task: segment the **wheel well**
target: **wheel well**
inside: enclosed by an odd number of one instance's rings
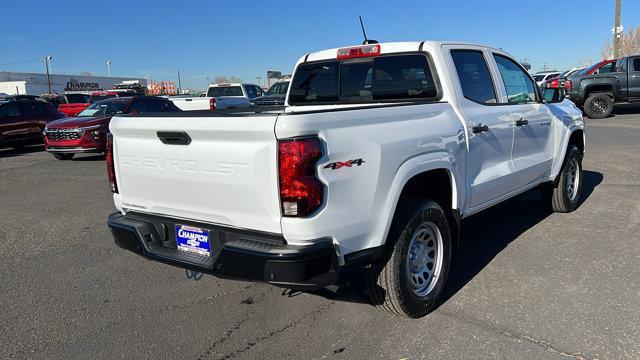
[[[446,211],[451,210],[452,208],[452,191],[451,180],[448,171],[443,169],[438,169],[425,172],[416,175],[409,180],[405,185],[400,196],[400,200],[407,197],[412,197],[427,198],[436,202]]]
[[[437,169],[424,172],[413,176],[405,185],[401,193],[398,203],[399,204],[406,198],[421,198],[433,200],[443,209],[447,217],[453,241],[456,248],[459,246],[460,222],[460,212],[453,209],[453,192],[452,179],[448,170],[442,169]]]
[[[585,152],[585,146],[584,141],[583,130],[575,130],[570,136],[568,143],[568,145],[573,145],[577,146],[581,153],[584,154]]]
[[[611,86],[607,85],[594,85],[587,87],[585,91],[585,101],[587,97],[593,93],[607,93],[613,96],[613,89]]]

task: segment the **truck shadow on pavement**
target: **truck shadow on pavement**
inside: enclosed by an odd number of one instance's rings
[[[531,190],[472,216],[463,221],[459,248],[455,251],[446,288],[438,306],[447,301],[466,285],[504,249],[527,230],[547,218],[553,212],[542,203],[539,190]],[[355,270],[343,275],[346,285],[336,290],[329,288],[308,292],[337,301],[364,303],[370,303],[364,288],[361,271]],[[603,174],[598,172],[583,170],[583,194],[580,205],[586,201],[603,179]],[[301,293],[293,291],[285,291],[282,296],[294,296]]]

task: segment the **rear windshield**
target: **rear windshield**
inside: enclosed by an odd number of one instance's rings
[[[66,96],[69,103],[85,103],[89,102],[90,95],[80,94],[67,94]]]
[[[289,105],[305,105],[339,103],[361,103],[390,100],[405,100],[432,99],[438,96],[437,88],[428,64],[427,57],[420,54],[412,55],[396,55],[339,61],[331,60],[300,65],[297,69],[291,85],[289,99]]]
[[[242,90],[240,86],[221,86],[217,87],[211,87],[208,89],[207,96],[209,97],[213,97],[236,96],[243,96]]]

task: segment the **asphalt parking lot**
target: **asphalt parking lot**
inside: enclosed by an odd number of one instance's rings
[[[457,254],[446,303],[421,320],[403,320],[374,309],[355,284],[337,294],[330,291],[310,293],[291,292],[264,284],[229,281],[206,276],[199,281],[187,280],[184,270],[152,262],[115,247],[104,220],[113,209],[102,157],[82,156],[70,161],[58,161],[38,147],[0,150],[0,272],[2,276],[0,296],[0,358],[174,358],[197,359],[241,358],[378,358],[391,359],[416,358],[601,359],[640,358],[640,170],[640,106],[621,107],[617,116],[603,120],[588,120],[587,154],[584,162],[586,199],[578,210],[569,214],[553,214],[543,209],[536,192],[526,193],[464,221],[463,247]]]

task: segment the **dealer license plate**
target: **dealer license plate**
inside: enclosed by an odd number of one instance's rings
[[[209,230],[183,225],[175,225],[177,249],[182,251],[199,254],[200,255],[211,256],[211,252]]]

